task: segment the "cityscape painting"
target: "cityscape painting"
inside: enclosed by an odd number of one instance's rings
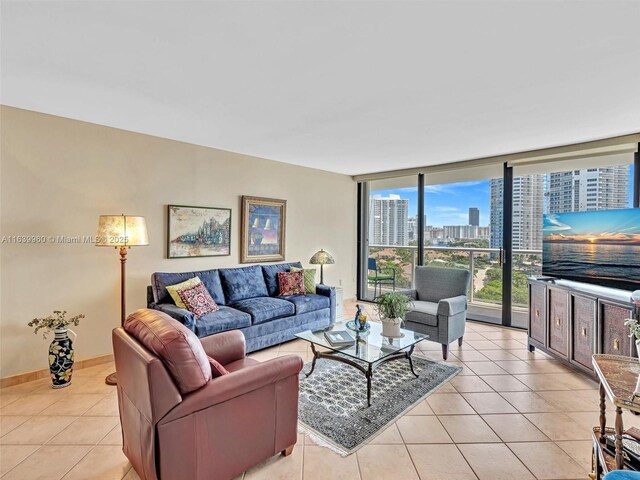
[[[187,206],[168,205],[168,237],[167,254],[168,258],[178,258],[216,256],[230,255],[231,209]]]
[[[589,282],[611,287],[632,290],[640,289],[640,270],[636,264],[640,255],[640,209],[620,209],[612,210],[550,214],[544,215],[543,234],[543,274],[566,279]]]
[[[273,199],[247,196],[242,196],[241,250],[241,263],[276,261],[283,261],[285,256],[286,200]]]

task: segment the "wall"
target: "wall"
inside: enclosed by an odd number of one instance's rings
[[[287,199],[286,260],[307,262],[315,251],[323,247],[334,255],[336,264],[325,268],[325,284],[343,285],[345,298],[355,297],[356,247],[356,186],[350,177],[286,164],[3,106],[0,119],[1,144],[0,159],[0,237],[16,235],[70,236],[95,235],[99,214],[125,214],[146,216],[150,246],[131,248],[127,264],[127,306],[129,312],[145,306],[146,286],[153,271],[184,271],[239,265],[240,195],[250,195]],[[119,324],[120,314],[118,251],[114,249],[97,247],[92,244],[69,244],[49,242],[42,244],[13,244],[0,242],[0,377],[47,367],[47,341],[33,334],[26,322],[35,317],[46,316],[55,309],[67,310],[72,314],[83,313],[87,316],[78,328],[77,359],[111,352],[110,330]],[[195,259],[166,259],[166,221],[168,204],[232,207],[232,247],[230,256]]]

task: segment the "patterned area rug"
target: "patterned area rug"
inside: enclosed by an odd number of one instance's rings
[[[418,403],[461,372],[461,367],[429,360],[413,354],[414,369],[420,378],[413,377],[407,360],[396,360],[385,363],[374,370],[372,388],[372,406],[367,408],[366,378],[361,372],[350,366],[332,360],[318,359],[315,370],[308,379],[305,375],[311,368],[311,362],[306,363],[300,376],[299,415],[299,430],[309,435],[315,443],[329,448],[344,456],[355,452]]]

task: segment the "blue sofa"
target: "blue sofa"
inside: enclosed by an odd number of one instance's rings
[[[316,330],[335,323],[336,313],[335,288],[320,284],[316,285],[316,294],[279,296],[277,272],[289,271],[291,267],[303,267],[299,262],[291,263],[252,266],[177,273],[167,273],[157,272],[152,274],[151,283],[147,290],[147,302],[148,308],[159,310],[176,319],[195,332],[199,338],[238,328],[245,335],[247,352],[255,351],[293,339],[295,333],[307,330]],[[177,284],[195,276],[199,277],[219,307],[218,311],[207,314],[196,320],[192,312],[177,307],[165,287]]]

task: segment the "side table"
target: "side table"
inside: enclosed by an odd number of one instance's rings
[[[630,469],[624,465],[622,442],[623,426],[622,413],[624,409],[640,413],[640,397],[634,396],[634,392],[640,372],[640,363],[637,358],[605,354],[595,354],[591,360],[600,382],[599,392],[600,396],[600,405],[599,427],[593,428],[593,478],[599,479],[603,475],[612,470]],[[614,429],[606,427],[606,400],[607,396],[615,408],[615,416]],[[615,457],[604,450],[605,434],[615,433]]]

